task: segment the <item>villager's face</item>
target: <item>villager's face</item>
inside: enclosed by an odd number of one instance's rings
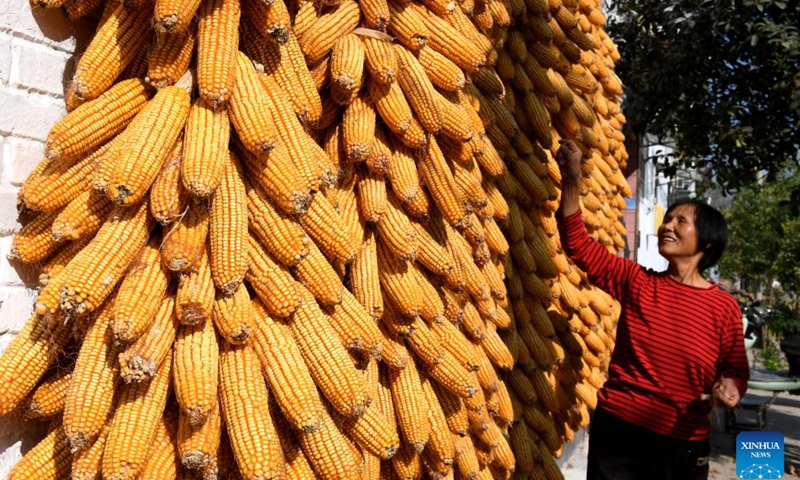
[[[695,220],[696,207],[692,205],[679,205],[667,214],[658,230],[658,243],[659,253],[665,258],[670,261],[679,257],[690,257],[695,255],[698,251],[698,234],[696,229]]]

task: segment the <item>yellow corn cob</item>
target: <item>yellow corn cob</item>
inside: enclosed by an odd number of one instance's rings
[[[418,240],[419,247],[417,251],[417,260],[430,271],[436,275],[445,277],[451,272],[454,267],[454,261],[444,246],[439,243],[423,225],[417,222],[412,222],[412,224]],[[431,219],[428,223],[436,221],[441,219]]]
[[[396,369],[404,369],[409,363],[409,356],[407,351],[403,345],[390,333],[388,331],[383,323],[379,321],[378,326],[383,336],[383,351],[381,359],[389,368]]]
[[[476,27],[483,31],[491,31],[494,26],[494,21],[492,17],[489,3],[476,3],[473,9],[472,19]]]
[[[358,162],[365,161],[369,155],[370,151],[371,142],[375,134],[375,129],[376,111],[372,103],[370,96],[365,93],[354,97],[345,110],[342,119],[342,135],[343,145],[348,159],[352,162]]]
[[[231,295],[244,278],[247,270],[247,253],[246,249],[247,235],[247,194],[242,178],[242,172],[237,160],[230,152],[223,166],[225,170],[220,185],[211,200],[209,225],[210,247],[209,259],[211,268],[212,277],[217,288],[227,295]]]
[[[471,438],[469,435],[463,436],[454,436],[454,465],[462,475],[468,478],[477,478],[480,467],[475,451],[475,447]]]
[[[366,166],[370,173],[382,176],[387,174],[392,155],[391,144],[388,135],[383,128],[379,128],[376,124],[375,135],[371,142],[370,153],[365,162]]]
[[[454,15],[449,15],[446,20],[427,11],[422,16],[425,24],[430,33],[428,40],[429,45],[456,64],[466,72],[475,73],[486,64],[487,58],[483,52],[478,38],[479,34],[475,31],[475,37],[471,38],[463,33],[449,22],[458,20],[450,19],[457,14],[463,15],[463,13],[454,11]]]
[[[188,204],[189,196],[181,180],[181,166],[183,147],[183,140],[179,139],[165,163],[163,168],[154,181],[149,194],[151,215],[161,224],[170,224],[183,214]]]
[[[424,474],[422,462],[419,452],[421,452],[423,447],[420,448],[418,453],[414,446],[408,443],[402,443],[396,454],[391,460],[392,470],[392,474],[391,478],[422,478]],[[423,419],[427,424],[427,419],[425,413],[423,413]]]
[[[400,44],[413,51],[417,51],[425,46],[429,33],[419,13],[408,4],[404,4],[400,2],[389,2],[389,8],[391,16],[391,20],[388,27],[389,32],[392,36],[396,37]]]
[[[221,182],[227,162],[230,133],[230,125],[226,108],[214,108],[201,98],[194,102],[189,113],[185,131],[185,146],[181,163],[181,179],[184,186],[192,195],[203,198],[211,196]]]
[[[219,347],[212,322],[206,321],[201,324],[195,325],[184,325],[179,327],[173,348],[173,379],[176,398],[181,408],[181,415],[191,426],[198,426],[205,422],[214,409],[217,399]]]
[[[371,78],[378,83],[384,85],[388,85],[395,81],[398,73],[398,63],[389,41],[365,36],[361,38],[365,53],[365,63]]]
[[[207,202],[198,201],[190,203],[187,211],[169,231],[164,233],[161,254],[162,260],[168,269],[178,272],[185,272],[197,266],[204,251],[209,227],[209,211]]]
[[[241,48],[255,63],[263,66],[264,74],[273,77],[281,87],[289,96],[295,112],[300,120],[310,125],[314,125],[319,122],[323,112],[321,99],[310,71],[306,66],[304,57],[297,40],[296,36],[301,35],[300,26],[300,16],[298,13],[293,30],[289,32],[288,43],[280,44],[264,39],[253,25],[251,20],[245,17],[240,23]],[[316,12],[312,5],[310,11],[316,20]]]
[[[24,205],[25,197],[35,190],[34,186],[38,184],[42,180],[44,172],[53,171],[53,180],[59,179],[63,174],[64,168],[57,168],[51,161],[44,157],[37,165],[22,184],[17,195],[17,202],[18,208],[31,208]]]
[[[466,80],[463,72],[460,67],[447,57],[429,45],[427,45],[419,50],[417,59],[422,66],[433,85],[443,90],[454,92],[464,87]]]
[[[322,107],[320,116],[318,121],[312,125],[314,129],[318,131],[326,129],[339,119],[342,107],[334,102],[328,95],[322,98]],[[312,74],[316,73],[316,69],[310,73],[312,73]],[[328,81],[324,77],[323,80]],[[316,81],[320,79],[315,79]]]
[[[417,277],[416,272],[412,270],[411,263],[397,256],[380,240],[377,249],[380,283],[385,293],[398,307],[399,313],[411,317],[418,316],[423,308],[422,299],[418,292],[418,287],[414,281]]]
[[[311,199],[307,182],[293,162],[288,150],[283,143],[278,143],[267,159],[259,159],[251,152],[246,150],[239,140],[235,138],[233,144],[238,157],[243,161],[249,174],[280,209],[289,214],[302,214],[307,210]]]
[[[430,133],[438,133],[442,126],[442,116],[441,107],[435,96],[436,91],[421,64],[410,52],[401,46],[395,44],[393,47],[400,70],[398,77],[399,84],[415,113],[426,131]]]
[[[147,241],[152,223],[148,213],[148,203],[144,202],[137,207],[126,208],[118,207],[111,213],[91,243],[74,258],[63,273],[64,277],[58,286],[61,295],[60,306],[68,314],[86,314],[98,308],[115,287],[120,278],[127,270]],[[49,307],[37,305],[37,313],[44,314]]]
[[[269,411],[270,396],[262,375],[258,360],[251,347],[244,345],[231,345],[223,342],[223,348],[220,353],[220,397],[223,415],[239,470],[244,478],[253,479],[258,478],[269,479],[282,477],[284,469],[284,460],[278,438]]]
[[[445,416],[447,424],[455,439],[465,436],[468,432],[469,426],[467,412],[461,399],[457,396],[448,391],[435,382],[428,381],[423,382],[432,388]]]
[[[138,50],[145,41],[149,32],[149,20],[153,11],[153,4],[149,3],[138,8],[128,9],[120,1],[100,26],[76,67],[71,86],[79,100],[90,100],[98,97],[111,87],[117,77],[134,58]],[[107,128],[107,134],[109,139],[124,123]],[[141,79],[135,82],[141,83]]]
[[[281,410],[288,421],[294,428],[308,432],[316,431],[321,424],[324,407],[311,375],[304,361],[298,346],[293,340],[290,330],[286,325],[271,318],[261,301],[254,300],[252,306],[255,317],[252,346],[261,362],[263,372]]]
[[[251,152],[262,158],[274,149],[277,136],[276,127],[271,113],[272,107],[267,91],[261,83],[251,61],[244,53],[239,52],[236,57],[236,62],[233,66],[235,82],[228,111],[231,123],[244,147]]]
[[[308,253],[308,244],[311,240],[296,221],[277,209],[274,203],[267,196],[260,187],[246,184],[248,201],[248,211],[251,229],[278,261],[286,265],[294,265],[300,262]]]
[[[346,348],[366,352],[377,360],[381,360],[383,349],[383,336],[373,318],[369,316],[357,299],[349,290],[343,289],[341,303],[326,309],[327,318]]]
[[[53,221],[51,231],[54,241],[58,242],[64,240],[76,240],[94,235],[101,226],[113,208],[113,203],[106,197],[92,190],[86,190],[63,209]]]
[[[112,422],[109,420],[104,427],[100,435],[89,448],[81,451],[73,452],[71,470],[71,478],[74,480],[94,480],[100,475],[102,458],[103,452],[108,434]]]
[[[325,256],[313,242],[309,246],[309,253],[299,264],[294,267],[295,276],[299,282],[309,289],[320,304],[325,305],[334,305],[340,303],[342,299],[342,291],[344,287],[338,275]]]
[[[161,88],[175,84],[189,67],[197,36],[196,24],[192,24],[183,32],[158,35],[154,46],[147,60],[147,68],[144,81],[156,88]],[[156,5],[163,2],[158,1]]]
[[[509,370],[513,368],[514,362],[511,353],[506,345],[498,334],[494,325],[490,324],[486,330],[486,337],[480,341],[480,345],[483,350],[491,361],[491,363],[501,369]]]
[[[456,269],[460,269],[463,273],[467,292],[471,295],[475,301],[485,299],[489,299],[490,294],[487,282],[472,258],[470,252],[470,246],[461,234],[445,223],[447,234],[447,240],[446,247],[455,260],[457,265]]]
[[[157,32],[161,34],[167,33],[175,35],[185,31],[189,28],[192,19],[200,6],[200,0],[157,0],[155,3],[154,19],[154,26]]]
[[[310,28],[318,18],[318,13],[316,5],[311,2],[301,2],[298,6],[294,19],[294,24],[292,30],[296,36],[301,36]]]
[[[367,406],[363,414],[357,417],[345,418],[342,423],[344,431],[357,442],[359,446],[371,454],[383,460],[391,458],[399,446],[399,440],[396,425],[385,416],[376,401]]]
[[[421,452],[427,442],[430,435],[430,424],[427,418],[428,403],[422,389],[419,373],[415,366],[412,365],[403,369],[390,369],[389,374],[389,384],[395,409],[398,426],[406,445],[411,445],[416,452]]]
[[[388,331],[394,334],[399,339],[404,340],[410,349],[423,361],[427,364],[435,364],[441,362],[446,352],[444,347],[439,339],[417,315],[408,321],[392,311],[392,313],[384,316],[382,320]]]
[[[240,284],[233,296],[229,297],[218,295],[214,302],[212,314],[212,319],[217,330],[229,343],[236,344],[242,343],[247,339],[251,332],[253,323],[250,298],[248,291],[244,284]]]
[[[291,332],[317,385],[334,408],[345,416],[359,416],[371,399],[367,391],[366,381],[355,369],[344,347],[339,341],[335,332],[309,292],[300,286],[302,293],[302,302],[295,313],[290,325]]]
[[[451,94],[444,96],[437,93],[436,97],[439,103],[442,114],[442,134],[449,138],[459,142],[468,142],[474,135],[469,116],[465,110],[460,105],[457,100],[457,97]]]
[[[166,412],[158,421],[157,429],[155,438],[147,454],[147,460],[141,471],[139,478],[141,480],[155,480],[161,478],[180,478],[180,474],[181,469],[178,457],[176,434],[177,427],[173,412]]]
[[[272,0],[269,2],[244,2],[244,13],[246,17],[256,20],[253,24],[258,30],[261,36],[269,40],[278,44],[284,44],[288,42],[289,32],[291,29],[291,19],[285,3],[281,0]]]
[[[462,398],[467,399],[475,396],[476,392],[482,394],[476,375],[461,364],[450,352],[445,350],[442,361],[435,364],[430,364],[426,366],[425,370],[429,377],[437,382],[449,391]],[[470,403],[466,407],[471,408]]]
[[[466,302],[463,309],[463,314],[461,318],[461,327],[473,340],[480,341],[486,337],[486,324],[475,307],[471,302]]]
[[[312,432],[300,432],[299,441],[306,457],[313,467],[316,475],[323,480],[355,480],[359,478],[358,468],[360,459],[354,453],[350,446],[349,441],[337,427],[328,412],[323,410],[321,427]]]
[[[154,377],[163,360],[171,350],[179,325],[174,310],[175,301],[173,296],[167,296],[162,301],[155,319],[149,330],[145,334],[119,354],[120,375],[127,383],[148,381]]]
[[[491,251],[499,256],[506,256],[510,248],[508,242],[497,224],[493,218],[482,218],[484,233],[485,231],[485,238],[488,246]]]
[[[430,379],[423,379],[421,383],[422,385],[422,390],[428,404],[428,409],[427,416],[431,426],[431,433],[425,449],[422,453],[428,464],[435,472],[442,473],[446,473],[451,467],[455,456],[453,436],[448,427],[445,415],[439,402],[438,398],[430,384]]]
[[[110,323],[112,306],[110,300],[103,307],[95,320],[86,333],[84,343],[78,356],[70,387],[67,392],[63,414],[64,428],[73,452],[85,450],[92,446],[107,424],[113,410],[114,393],[119,379],[119,365],[117,361],[118,347],[114,341]]]
[[[333,46],[330,63],[331,87],[331,94],[334,101],[343,105],[348,104],[356,97],[363,83],[364,77],[365,48],[360,37],[352,33],[340,37]]]
[[[71,472],[71,455],[69,449],[69,443],[65,435],[60,421],[56,421],[47,436],[25,454],[21,460],[16,464],[9,474],[8,479],[12,480],[39,479],[59,479],[69,477]]]
[[[406,146],[412,149],[420,149],[425,147],[428,142],[428,137],[426,132],[416,116],[413,115],[408,129],[403,132],[394,132],[397,138]],[[418,197],[415,201],[421,201]]]
[[[519,368],[516,368],[510,372],[506,378],[508,385],[515,394],[525,403],[533,403],[539,398],[531,382]]]
[[[387,173],[392,190],[399,200],[405,203],[412,202],[416,197],[421,188],[413,153],[409,148],[397,142],[392,145],[393,153]]]
[[[361,172],[357,185],[358,189],[358,197],[360,210],[363,217],[366,221],[374,223],[379,222],[387,208],[387,195],[385,181],[383,175],[370,172]]]
[[[115,479],[132,479],[136,477],[146,462],[149,448],[155,439],[159,420],[163,414],[167,398],[172,361],[172,354],[169,350],[152,380],[148,382],[127,384],[121,387],[119,400],[105,446],[102,464],[102,473],[104,478]]]
[[[64,7],[70,20],[74,20],[82,17],[90,13],[100,6],[102,2],[97,0],[68,0],[64,3]]]
[[[374,79],[373,76],[367,81],[370,95],[374,103],[375,109],[388,128],[394,133],[399,134],[406,132],[411,126],[413,115],[411,108],[401,88],[397,82],[393,82],[381,84]]]
[[[421,175],[429,189],[434,200],[446,221],[451,225],[458,226],[464,222],[466,210],[465,201],[460,195],[451,171],[438,145],[434,139],[430,138],[425,151],[421,154],[419,166]]]
[[[360,7],[364,16],[364,26],[367,28],[380,31],[385,32],[390,21],[390,12],[387,0],[370,0],[360,2]]]
[[[111,327],[116,341],[125,344],[131,343],[147,332],[155,317],[165,293],[171,276],[160,260],[157,240],[153,237],[141,252],[121,283],[120,287],[112,308]]]
[[[56,371],[41,382],[31,394],[22,410],[26,419],[45,419],[62,413],[64,406],[67,390],[72,377],[73,365],[58,366]]]
[[[190,102],[188,92],[181,87],[172,86],[161,89],[136,117],[126,131],[126,140],[120,147],[108,180],[107,195],[118,204],[132,205],[138,202],[144,197],[177,141],[189,112]]]
[[[147,74],[148,54],[150,50],[154,48],[155,44],[157,43],[155,39],[147,38],[143,48],[139,49],[133,59],[125,68],[116,80],[118,81],[136,78],[144,78]],[[127,8],[141,8],[147,4],[149,0],[122,0]]]
[[[352,31],[358,24],[360,17],[360,9],[357,3],[351,0],[343,0],[336,9],[323,13],[317,20],[298,40],[304,54],[308,65],[314,65],[324,58],[332,49],[336,41],[341,37]]]
[[[60,213],[59,209],[51,212],[42,212],[37,215],[14,236],[8,258],[10,260],[25,263],[41,262],[57,251],[60,245],[53,237],[52,232],[53,221],[57,218]]]
[[[238,33],[238,26],[241,13],[240,0],[214,0],[203,2],[198,10],[199,19],[197,46],[197,83],[200,96],[215,105],[227,102],[233,92],[236,79],[236,58],[239,40]]]
[[[109,150],[113,142],[108,142],[76,163],[52,161],[45,159],[36,168],[27,179],[20,190],[20,199],[24,202],[26,207],[32,210],[50,211],[58,209],[66,205],[91,186],[97,161]]]
[[[295,311],[300,301],[296,288],[297,284],[284,266],[277,263],[271,254],[266,251],[256,239],[250,236],[248,242],[248,270],[246,277],[256,294],[261,300],[271,314],[280,317],[287,317]]]
[[[285,478],[290,479],[314,478],[315,474],[298,441],[294,432],[290,427],[289,423],[284,421],[283,415],[279,409],[277,403],[274,402],[270,404],[270,414],[272,418],[272,422],[275,427],[285,461]]]
[[[320,168],[314,161],[314,155],[318,154],[319,149],[313,141],[311,141],[296,117],[289,97],[273,78],[266,76],[259,76],[263,86],[268,94],[272,108],[273,121],[277,128],[278,138],[286,147],[287,153],[296,167],[305,184],[305,191],[315,191],[319,188],[319,184],[322,174]],[[313,149],[312,144],[317,148]]]
[[[211,319],[215,291],[211,273],[211,269],[206,248],[199,259],[198,265],[179,275],[178,280],[178,286],[175,301],[175,311],[178,321],[185,325],[195,325]]]
[[[475,83],[484,94],[496,96],[501,99],[505,99],[509,104],[509,108],[513,108],[513,103],[514,93],[507,93],[514,91],[506,89],[501,78],[493,68],[484,67],[476,74],[473,80]],[[511,84],[516,86],[516,76],[511,80]],[[517,93],[523,93],[521,91]]]
[[[314,240],[324,254],[334,262],[348,263],[352,261],[355,256],[358,246],[352,243],[352,234],[331,204],[324,195],[316,195],[306,213],[298,220],[305,230]]]
[[[220,444],[222,419],[219,404],[215,402],[205,422],[199,425],[191,423],[189,416],[181,412],[179,418],[177,434],[178,454],[181,462],[185,468],[193,470],[204,470],[216,456]]]

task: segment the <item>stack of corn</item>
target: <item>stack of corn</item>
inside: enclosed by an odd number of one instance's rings
[[[620,84],[612,69],[617,52],[602,28],[604,19],[596,0],[377,0],[313,2],[298,0],[42,0],[37,7],[64,7],[70,18],[98,12],[98,31],[78,63],[66,96],[69,113],[50,130],[44,158],[22,187],[18,202],[24,226],[13,242],[11,261],[42,266],[41,287],[31,318],[0,359],[0,411],[51,421],[50,433],[15,466],[11,479],[324,478],[563,478],[554,460],[594,408],[613,344],[617,306],[564,257],[555,225],[560,179],[553,156],[563,138],[575,138],[585,153],[582,207],[589,232],[612,251],[622,247],[620,213],[629,188],[621,171],[627,159],[621,133]]]

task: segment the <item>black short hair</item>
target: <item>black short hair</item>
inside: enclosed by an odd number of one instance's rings
[[[720,259],[728,243],[728,229],[724,217],[719,211],[702,201],[692,198],[686,198],[674,202],[667,209],[665,216],[678,206],[685,205],[690,205],[695,207],[694,221],[698,237],[698,249],[704,253],[697,268],[702,272],[716,264]]]

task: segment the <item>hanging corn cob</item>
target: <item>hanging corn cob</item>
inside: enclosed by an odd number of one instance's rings
[[[617,305],[562,254],[555,222],[561,176],[553,158],[562,138],[574,138],[584,151],[582,210],[590,234],[614,252],[624,246],[621,213],[630,190],[622,172],[627,162],[619,103],[622,88],[613,70],[618,51],[603,30],[604,18],[597,0],[386,1],[296,2],[249,0],[106,0],[96,36],[78,66],[67,96],[71,112],[50,130],[43,161],[21,188],[20,205],[30,220],[13,241],[12,260],[43,265],[43,283],[32,318],[0,359],[0,413],[24,408],[31,417],[57,416],[50,434],[12,470],[11,478],[23,478],[38,470],[61,479],[72,464],[74,478],[184,478],[184,474],[223,479],[232,470],[244,479],[276,478],[289,473],[331,478],[435,477],[508,478],[513,472],[533,478],[562,478],[553,458],[589,418],[613,348]],[[74,371],[50,368],[64,357],[70,335],[82,343]],[[85,0],[69,0],[64,7],[73,17],[93,7]],[[148,57],[142,54],[148,38],[156,36]]]

